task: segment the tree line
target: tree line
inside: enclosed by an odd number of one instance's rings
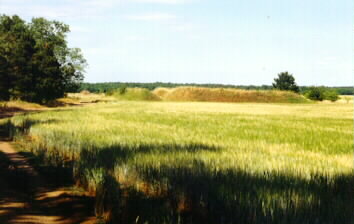
[[[273,89],[273,85],[236,85],[214,84],[206,84],[186,83],[182,83],[156,82],[148,83],[126,82],[115,82],[93,83],[89,83],[85,82],[80,85],[79,92],[85,90],[95,93],[106,93],[123,87],[130,88],[134,88],[136,87],[141,88],[145,88],[150,90],[154,90],[154,89],[159,87],[172,88],[182,86],[192,86],[214,88],[233,88],[249,90],[269,90]],[[329,87],[323,86],[320,88],[328,89],[336,91],[340,95],[354,95],[354,87]],[[313,87],[309,86],[299,86],[299,90],[302,94],[309,91]]]
[[[79,48],[69,48],[66,40],[67,34],[70,30],[68,25],[57,21],[50,21],[43,18],[33,18],[29,23],[17,16],[0,15],[0,100],[18,99],[33,102],[44,103],[57,98],[63,97],[66,92],[73,92],[78,91],[83,80],[85,68],[87,64]]]
[[[252,89],[265,90],[269,90],[273,87],[269,85],[255,86],[257,85],[242,85],[220,84],[206,84],[186,83],[182,83],[160,82],[145,83],[131,82],[104,82],[102,83],[81,83],[79,91],[87,90],[91,92],[98,93],[105,93],[122,87],[131,88],[144,88],[149,90],[153,90],[159,87],[169,88],[173,88],[181,86],[194,86],[198,87],[219,88],[232,88],[245,89],[249,90]]]

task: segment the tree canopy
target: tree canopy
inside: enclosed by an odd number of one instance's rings
[[[291,91],[298,93],[300,92],[300,88],[298,87],[292,74],[290,74],[287,72],[283,72],[278,74],[278,78],[275,78],[274,81],[273,86],[275,89]]]
[[[33,18],[30,22],[26,22],[16,15],[12,16],[0,15],[0,100],[19,99],[29,101],[42,103],[64,96],[65,92],[74,91],[78,88],[83,80],[86,65],[86,61],[83,57],[80,49],[76,48],[69,48],[66,39],[66,35],[70,30],[68,25],[57,21],[50,21],[43,18]]]

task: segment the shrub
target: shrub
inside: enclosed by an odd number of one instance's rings
[[[339,97],[338,93],[334,90],[327,90],[324,95],[325,95],[325,99],[328,100],[332,101],[333,102],[337,101],[339,98]]]
[[[305,95],[308,99],[318,101],[329,100],[333,102],[334,102],[339,99],[338,93],[334,90],[327,89],[323,87],[311,87],[305,94]]]
[[[305,94],[306,97],[311,100],[320,101],[324,100],[325,96],[324,98],[324,89],[319,87],[311,87]]]

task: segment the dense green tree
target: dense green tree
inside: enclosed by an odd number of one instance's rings
[[[282,90],[292,91],[298,93],[300,92],[300,88],[298,87],[292,74],[290,74],[287,72],[283,72],[278,74],[278,78],[276,78],[274,79],[273,88],[277,89]]]
[[[31,75],[31,66],[30,62],[34,51],[34,40],[31,36],[24,21],[17,16],[10,17],[2,16],[0,18],[0,90],[1,94],[0,97],[5,100],[9,100],[10,96],[15,95],[22,91],[26,86]],[[23,74],[29,74],[26,76]]]
[[[0,99],[5,100],[12,98],[38,102],[45,102],[63,96],[65,92],[74,91],[78,88],[83,79],[83,75],[86,64],[86,62],[81,53],[80,49],[67,47],[66,34],[70,31],[69,26],[57,21],[49,21],[43,18],[34,18],[31,22],[27,23],[17,16],[11,16],[1,15],[0,21]]]

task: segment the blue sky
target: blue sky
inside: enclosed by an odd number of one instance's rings
[[[279,72],[286,71],[293,73],[299,85],[312,85],[349,86],[354,84],[353,66],[354,34],[354,1],[348,0],[141,0],[0,0],[0,13],[17,14],[27,20],[40,16],[65,22],[71,26],[71,32],[68,36],[69,46],[80,47],[89,63],[85,81],[92,82],[120,81],[127,82],[181,82],[238,84],[242,85],[253,84],[271,84],[273,79]]]

